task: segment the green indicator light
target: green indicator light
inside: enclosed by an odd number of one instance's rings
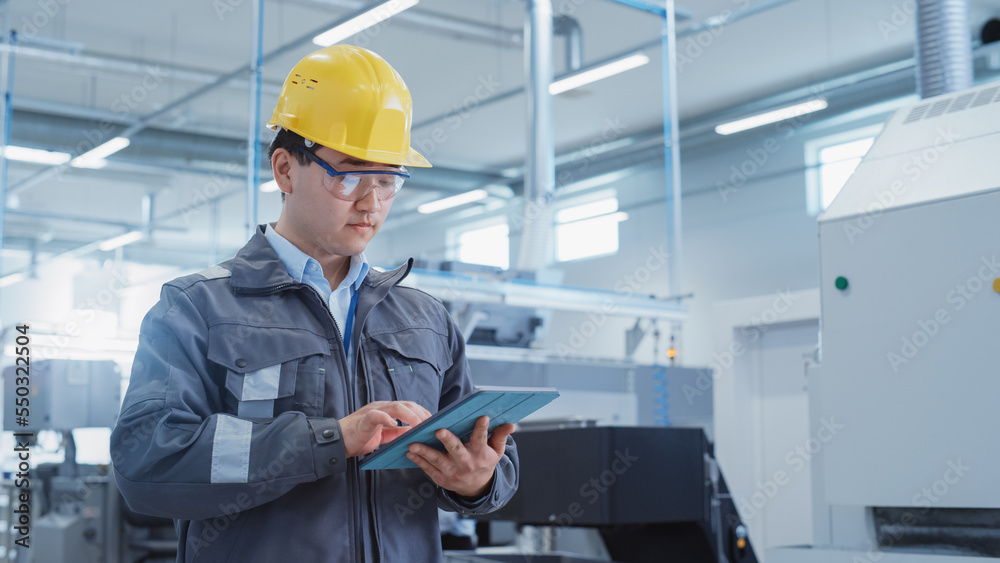
[[[846,277],[842,276],[838,276],[835,281],[835,287],[839,290],[843,291],[848,288],[849,283]]]

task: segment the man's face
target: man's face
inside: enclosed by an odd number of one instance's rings
[[[321,253],[325,255],[352,256],[364,251],[368,243],[380,229],[392,204],[393,199],[379,200],[374,189],[359,201],[347,201],[337,198],[325,187],[329,177],[322,167],[310,161],[301,164],[289,154],[292,191],[287,195],[282,217],[300,243],[309,246],[308,253]],[[322,145],[314,154],[340,172],[346,172],[358,170],[400,170],[398,166],[381,164],[360,160]],[[363,182],[358,191],[362,193],[371,187],[371,180],[375,176],[362,176]]]

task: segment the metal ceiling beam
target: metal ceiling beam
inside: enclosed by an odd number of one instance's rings
[[[635,8],[661,17],[665,17],[667,13],[666,9],[661,5],[648,2],[641,0],[609,0],[612,2],[629,7]],[[693,13],[689,10],[678,7],[674,7],[676,21],[685,21],[694,17]]]
[[[680,123],[681,140],[688,151],[699,147],[718,147],[718,143],[740,142],[737,136],[722,138],[714,132],[714,126],[723,121],[758,111],[760,107],[771,108],[821,92],[830,99],[831,105],[824,113],[825,121],[852,114],[877,102],[887,100],[901,100],[908,95],[914,95],[914,61],[909,59],[844,76],[763,99],[753,104],[754,111],[745,110],[750,104],[718,113],[713,117],[702,117]],[[663,135],[657,128],[611,142],[601,147],[586,146],[557,156],[557,178],[567,178],[557,188],[557,197],[583,190],[591,190],[623,177],[662,168],[664,162]],[[1000,68],[989,65],[989,59],[1000,52],[1000,42],[975,48],[974,53],[977,74],[976,83],[981,84],[1000,78]],[[404,212],[382,230],[391,231],[403,226],[416,224],[428,217]],[[496,212],[504,206],[492,206],[460,211],[461,218],[466,220],[484,213]],[[507,180],[516,197],[523,193],[523,176]],[[515,198],[506,209],[514,210]],[[579,166],[578,162],[586,162],[586,167]]]
[[[73,53],[56,49],[39,46],[12,46],[0,43],[0,52],[11,52],[20,57],[64,65],[70,69],[112,72],[118,74],[131,74],[143,76],[149,73],[151,69],[155,69],[157,75],[167,79],[172,79],[200,84],[212,83],[218,79],[219,74],[210,71],[178,66],[162,62],[122,58],[105,55]],[[277,94],[280,89],[281,83],[266,83],[266,92]],[[228,85],[241,89],[245,87],[245,82],[234,77]]]
[[[676,37],[680,38],[714,28],[721,27],[797,0],[772,0],[755,6],[751,6],[740,10],[726,12],[724,16],[714,16],[676,32]],[[641,44],[587,65],[583,68],[587,69],[600,67],[607,63],[647,49],[658,49],[662,47],[662,39],[658,38]],[[476,108],[481,108],[526,92],[526,86],[516,88],[505,91],[479,101]],[[416,123],[412,126],[414,130],[448,119],[465,110],[461,108],[436,115]],[[558,80],[564,78],[573,73],[564,73],[554,78]],[[616,2],[619,0],[610,0]]]
[[[143,223],[132,223],[124,221],[112,221],[94,218],[86,218],[61,214],[37,211],[18,209],[7,210],[8,215],[14,217],[21,217],[40,220],[58,221],[84,223],[105,226],[118,227],[128,231],[144,229]],[[186,231],[186,229],[162,225],[157,229],[166,231],[181,232]]]
[[[696,142],[706,141],[717,142],[724,139],[714,132],[714,127],[720,123],[807,99],[822,94],[832,103],[823,115],[832,115],[853,110],[860,106],[888,97],[899,97],[913,92],[915,61],[911,58],[846,75],[757,100],[753,102],[680,122],[681,141],[688,149]],[[659,159],[653,151],[647,151],[646,147],[662,142],[663,137],[653,129],[597,147],[586,146],[582,149],[567,152],[557,156],[557,177],[564,176],[563,171],[573,172],[574,162],[586,160],[588,175],[573,177],[574,182],[612,171],[616,162],[623,164],[622,169],[637,164],[628,155],[632,152],[647,154],[646,159]],[[1000,53],[1000,42],[975,48],[972,55],[977,62],[977,83],[1000,76],[1000,69],[990,67],[987,60],[996,53]],[[523,192],[523,179],[519,176],[507,182],[514,194],[519,195]]]
[[[130,137],[152,124],[161,117],[211,92],[234,79],[246,76],[251,70],[251,64],[248,63],[185,95],[157,110],[144,116],[136,123],[119,132],[114,136]],[[346,16],[320,26],[277,48],[270,51],[263,56],[262,65],[303,45],[310,43],[315,36],[365,13],[369,10],[369,5]],[[48,179],[55,177],[63,171],[70,167],[68,163],[63,165],[50,167],[30,178],[10,188],[8,195],[12,195],[20,192]]]
[[[245,140],[173,131],[150,127],[134,136],[129,147],[110,160],[104,170],[127,169],[138,166],[159,171],[201,174],[218,174],[221,170],[198,166],[196,162],[217,162],[232,170],[234,176],[246,173]],[[12,119],[14,144],[54,150],[67,150],[71,147],[59,145],[83,131],[97,129],[99,120],[64,118],[35,113],[17,111]],[[407,186],[423,186],[446,192],[461,192],[492,183],[506,183],[500,174],[435,166],[437,167],[414,171],[414,179]],[[260,159],[260,169],[269,174],[270,167],[266,159]],[[267,144],[261,143],[261,151],[266,154]],[[73,169],[75,174],[84,169]]]
[[[393,17],[408,24],[413,29],[420,29],[436,33],[445,33],[455,38],[513,49],[520,49],[523,45],[523,38],[521,30],[488,25],[480,22],[446,15],[417,8],[411,8]],[[364,6],[372,6],[363,0],[285,0],[285,4],[294,4],[310,6],[333,6],[349,9],[360,9]]]

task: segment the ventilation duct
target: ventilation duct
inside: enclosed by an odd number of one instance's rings
[[[968,0],[917,0],[917,38],[915,48],[917,68],[917,91],[921,98],[927,98],[970,88],[973,84],[973,73],[971,39],[968,12]]]

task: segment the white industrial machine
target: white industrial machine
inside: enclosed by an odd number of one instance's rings
[[[812,436],[821,435],[824,427],[837,429],[817,450],[813,463],[814,547],[769,550],[767,563],[868,562],[958,563],[1000,557],[1000,362],[996,353],[1000,342],[1000,85],[988,85],[924,100],[894,113],[866,157],[819,222],[821,261],[821,366],[809,375]]]

